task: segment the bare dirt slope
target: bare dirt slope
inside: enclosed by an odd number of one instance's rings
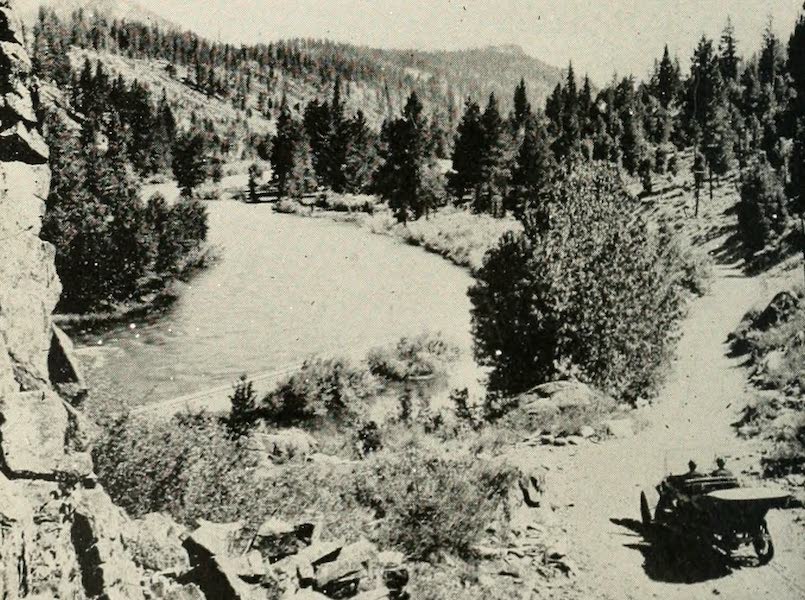
[[[731,600],[766,598],[784,599],[805,598],[805,531],[800,510],[772,511],[768,519],[777,554],[768,566],[756,567],[750,553],[730,567],[712,557],[669,555],[645,542],[640,532],[639,494],[642,488],[651,490],[668,470],[684,473],[689,455],[698,459],[701,471],[713,469],[712,461],[717,454],[728,457],[729,466],[738,474],[757,471],[761,449],[754,443],[738,439],[731,425],[752,396],[739,358],[730,358],[727,337],[750,306],[767,301],[789,281],[777,278],[744,276],[739,263],[730,264],[724,249],[734,234],[734,193],[723,189],[723,202],[710,208],[711,235],[705,249],[722,262],[715,267],[711,293],[694,301],[684,322],[676,359],[666,385],[653,406],[642,411],[648,425],[635,436],[557,453],[548,486],[572,544],[571,551],[581,568],[576,584],[584,598],[628,599],[660,598],[699,599],[717,595]]]

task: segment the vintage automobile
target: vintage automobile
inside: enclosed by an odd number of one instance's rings
[[[649,535],[670,539],[692,541],[708,545],[727,557],[744,546],[752,546],[760,564],[767,564],[774,556],[774,547],[765,518],[769,509],[785,507],[790,497],[786,492],[762,488],[743,487],[734,476],[707,476],[669,475],[655,488],[660,496],[653,513],[646,492],[640,492],[640,511],[644,529]]]

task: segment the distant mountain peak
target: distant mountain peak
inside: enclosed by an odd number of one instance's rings
[[[494,45],[487,47],[487,50],[499,53],[522,57],[527,57],[529,56],[521,46],[517,44],[504,44],[500,45]]]

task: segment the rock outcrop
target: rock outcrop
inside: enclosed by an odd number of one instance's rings
[[[87,599],[203,598],[197,587],[184,585],[137,563],[122,540],[144,538],[135,532],[140,525],[130,520],[95,482],[91,458],[84,450],[86,440],[80,426],[81,416],[58,392],[68,392],[70,401],[79,397],[85,386],[68,337],[52,323],[51,315],[62,291],[54,263],[55,249],[38,237],[49,189],[48,149],[37,127],[35,83],[22,37],[23,29],[8,0],[0,0],[0,599],[13,600],[20,598],[80,600]],[[172,548],[181,548],[178,538]]]

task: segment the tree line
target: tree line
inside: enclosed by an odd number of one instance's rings
[[[86,61],[78,71],[72,68],[64,48],[52,40],[52,18],[43,11],[34,30],[33,65],[40,79],[56,82],[63,93],[61,102],[40,106],[44,134],[50,148],[51,187],[46,201],[41,237],[55,246],[57,268],[63,287],[59,310],[70,312],[103,310],[159,292],[171,280],[184,275],[200,259],[197,252],[207,235],[207,216],[205,206],[190,198],[193,189],[209,176],[207,150],[209,133],[194,124],[189,130],[181,131],[164,92],[157,100],[145,85],[111,76],[101,63]],[[142,177],[173,171],[186,198],[171,205],[159,194],[144,202],[141,197]]]

